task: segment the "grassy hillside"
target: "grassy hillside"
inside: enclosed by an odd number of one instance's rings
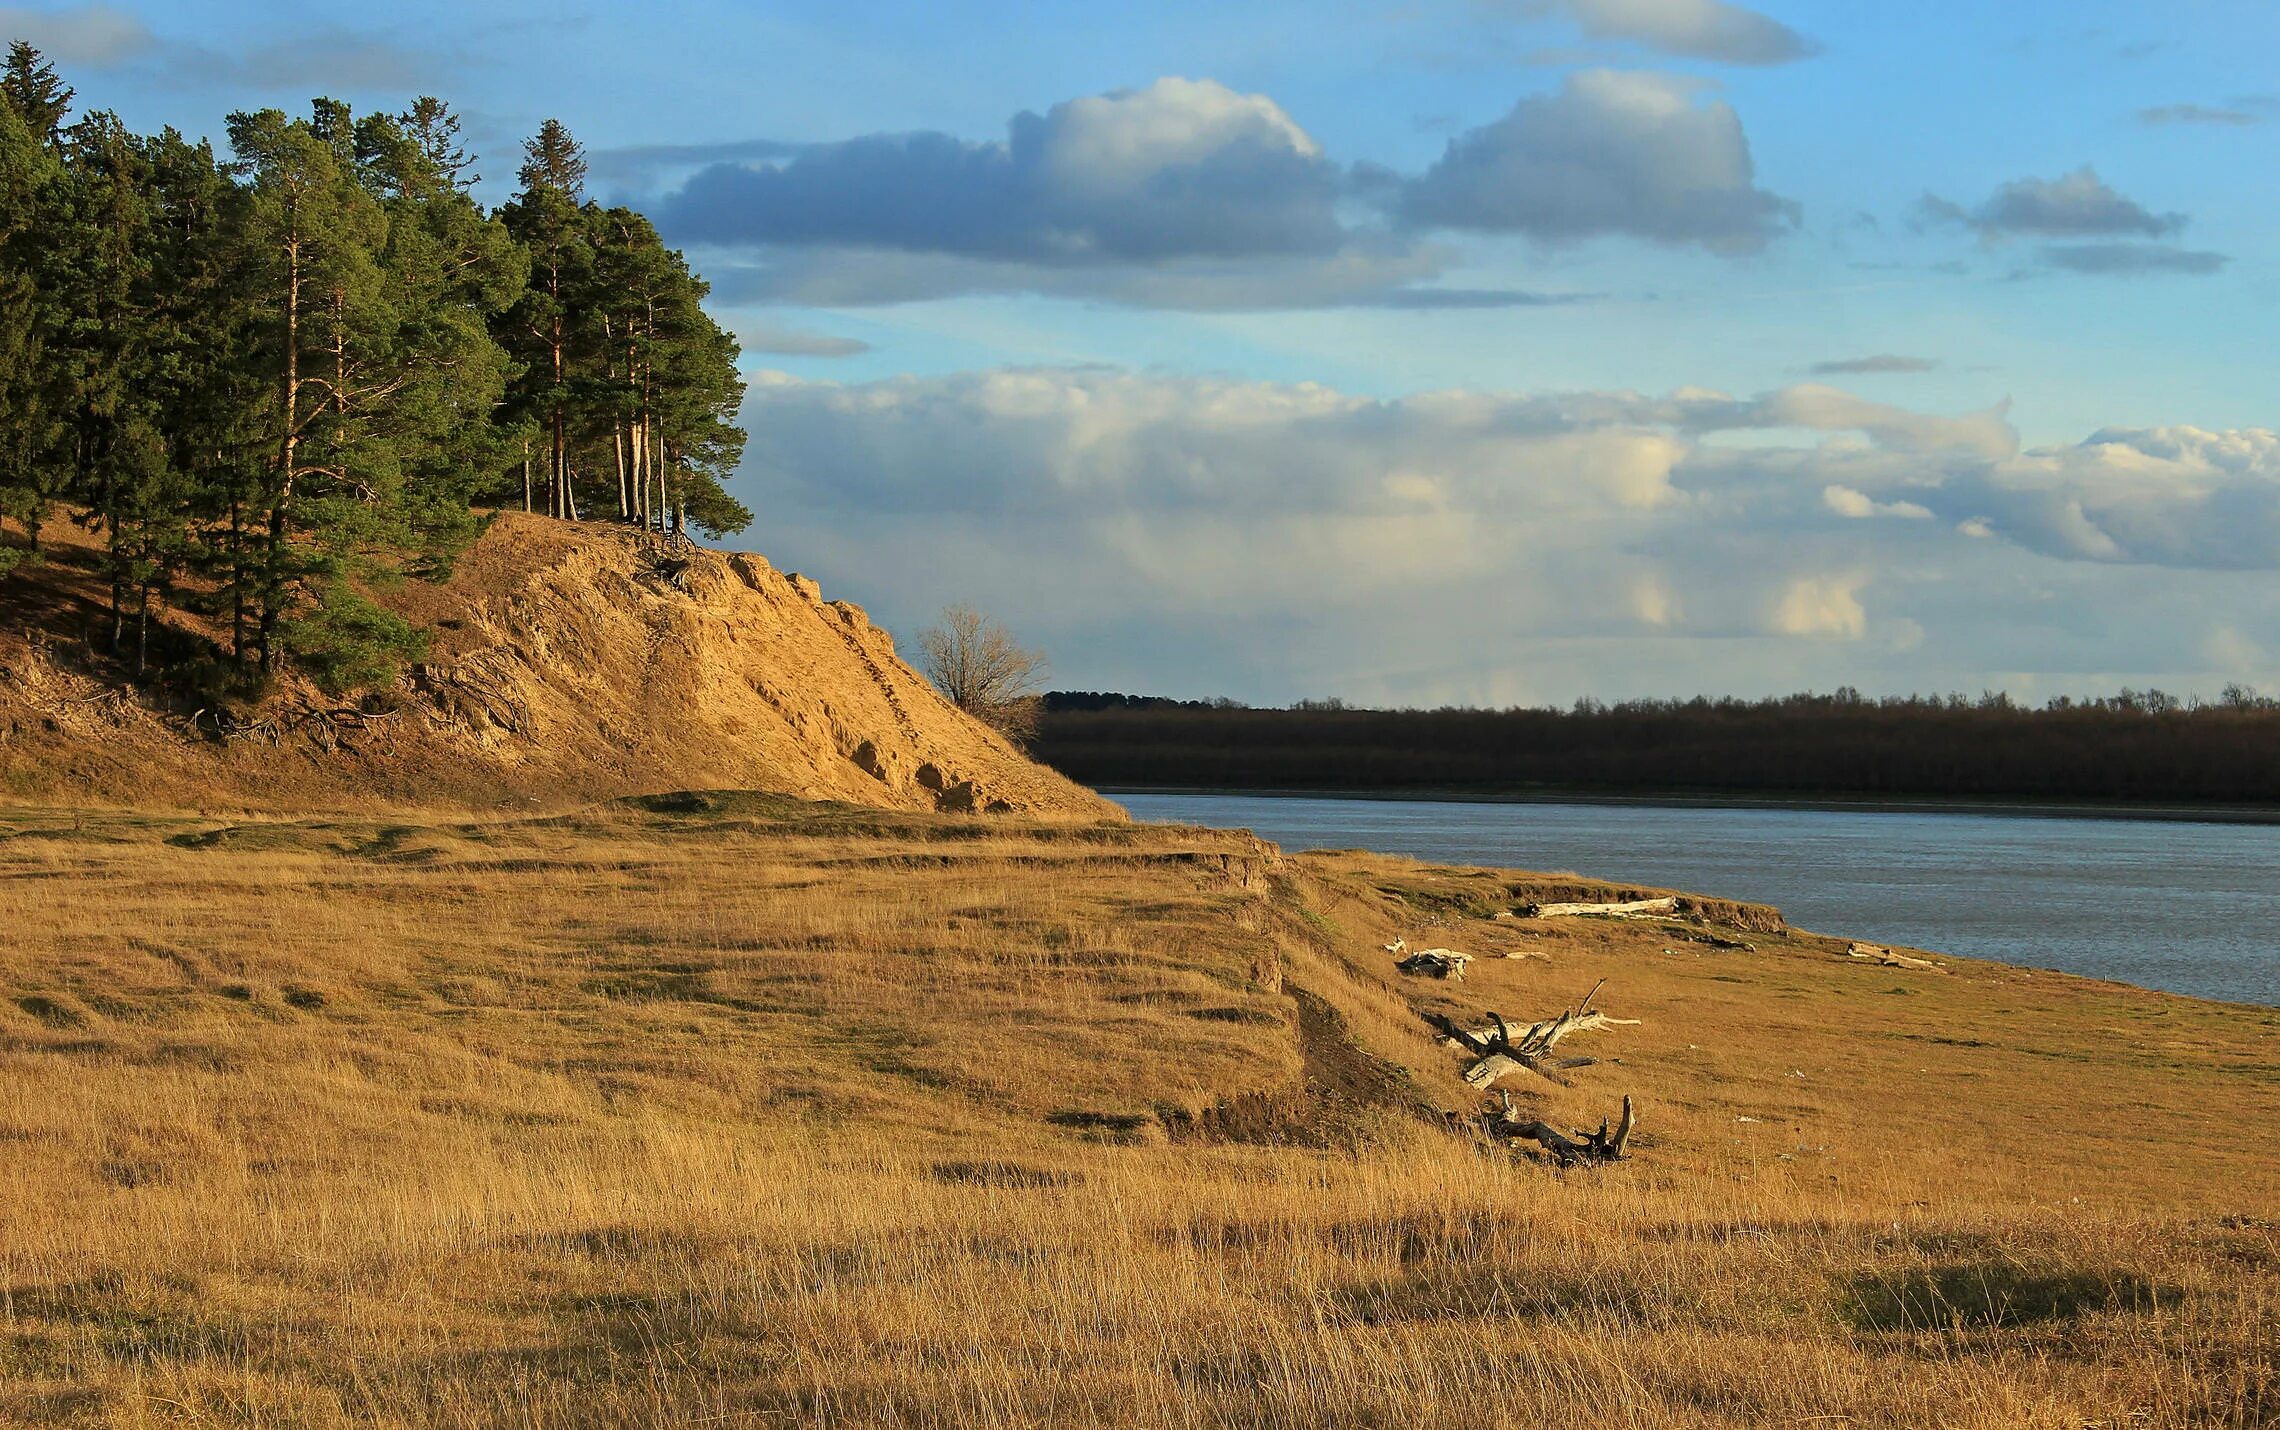
[[[1359,853],[1284,858],[1240,833],[855,811],[755,795],[622,802],[559,818],[228,822],[114,813],[0,814],[0,1422],[105,1424],[962,1425],[1684,1424],[2259,1425],[2280,1413],[2280,1014],[1945,958],[1939,971],[1865,965],[1828,939],[1669,923],[1479,918],[1588,881],[1433,868]],[[1643,1118],[1628,1162],[1564,1173],[1445,1124],[1476,1101],[1415,1010],[1544,1017],[1605,977],[1601,1007],[1642,1021],[1576,1047],[1606,1059],[1524,1099],[1563,1125],[1594,1123],[1630,1092]],[[1399,934],[1484,955],[1463,984],[1403,980],[1378,946]]]

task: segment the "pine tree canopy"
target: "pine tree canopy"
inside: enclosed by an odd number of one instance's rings
[[[42,558],[42,531],[69,519],[95,536],[109,593],[104,651],[120,674],[247,690],[289,665],[337,691],[388,683],[427,637],[371,600],[373,589],[404,576],[440,574],[479,529],[485,509],[516,505],[564,518],[621,521],[675,538],[691,528],[716,538],[752,521],[725,486],[743,450],[737,344],[703,309],[707,287],[640,214],[585,199],[586,156],[563,123],[549,119],[526,144],[520,192],[494,212],[479,203],[458,116],[432,96],[397,114],[355,114],[341,101],[317,98],[303,117],[268,108],[229,115],[226,158],[172,130],[138,136],[108,112],[71,117],[72,92],[35,48],[11,45],[0,85],[0,577]],[[163,649],[170,605],[228,632],[217,651]]]

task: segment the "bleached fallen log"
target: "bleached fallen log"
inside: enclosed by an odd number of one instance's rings
[[[1555,1058],[1554,1051],[1564,1039],[1579,1033],[1637,1024],[1639,1020],[1615,1019],[1589,1006],[1605,980],[1601,980],[1575,1008],[1514,1031],[1498,1013],[1488,1012],[1489,1025],[1479,1029],[1468,1028],[1443,1015],[1429,1013],[1426,1017],[1454,1046],[1475,1055],[1475,1062],[1461,1075],[1468,1085],[1485,1090],[1510,1073],[1524,1070],[1558,1083],[1557,1072],[1593,1064],[1594,1058]]]
[[[1397,938],[1392,942],[1382,946],[1384,952],[1397,956],[1406,953],[1408,947],[1405,938]]]
[[[1940,970],[1942,966],[1932,960],[1906,955],[1886,947],[1855,941],[1848,946],[1847,954],[1849,958],[1876,963],[1883,966],[1931,970]]]
[[[1505,960],[1542,960],[1549,961],[1550,956],[1547,951],[1539,949],[1509,950],[1500,956]]]
[[[1418,951],[1399,961],[1395,967],[1404,974],[1450,979],[1462,981],[1465,967],[1472,959],[1472,955],[1445,948],[1436,948]]]
[[[1541,918],[1584,916],[1607,916],[1621,918],[1638,918],[1674,915],[1677,911],[1677,899],[1674,895],[1634,901],[1593,903],[1574,902],[1527,905],[1523,911],[1526,917]]]
[[[1563,1167],[1586,1162],[1604,1163],[1622,1159],[1636,1120],[1631,1096],[1624,1096],[1621,1114],[1611,1133],[1605,1118],[1596,1132],[1578,1130],[1566,1135],[1540,1120],[1521,1121],[1508,1093],[1499,1093],[1502,1109],[1490,1119],[1489,1132],[1515,1142],[1531,1139]]]

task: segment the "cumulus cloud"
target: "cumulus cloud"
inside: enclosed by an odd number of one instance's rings
[[[677,241],[751,253],[758,258],[723,276],[723,292],[746,301],[793,301],[822,305],[910,301],[966,292],[1028,291],[1181,308],[1288,307],[1362,303],[1478,307],[1539,301],[1533,293],[1418,288],[1448,266],[1448,254],[1387,232],[1356,230],[1341,214],[1348,174],[1273,100],[1204,80],[1163,78],[1144,88],[1082,98],[1014,117],[1005,139],[975,142],[935,132],[879,135],[705,164],[659,206],[660,223]]]
[[[1821,361],[1813,364],[1810,371],[1820,376],[1904,374],[1921,374],[1937,370],[1941,365],[1939,360],[1885,353],[1847,359]]]
[[[1988,199],[1972,209],[1931,194],[1919,202],[1919,213],[1933,221],[1957,224],[1973,230],[1984,244],[1999,244],[2015,239],[2047,240],[2036,256],[2042,267],[2080,274],[2118,276],[2157,274],[2209,275],[2218,272],[2230,261],[2226,255],[2149,241],[2175,237],[2189,221],[2184,213],[2156,213],[2112,188],[2088,165],[2055,179],[2022,178],[2001,185]]]
[[[1830,484],[1822,490],[1824,504],[1839,515],[1851,519],[1869,519],[1879,517],[1894,517],[1908,519],[1931,519],[1935,514],[1923,505],[1907,501],[1879,502],[1859,491],[1840,484]]]
[[[1239,94],[1215,82],[1167,78],[1141,89],[1075,100],[1016,117],[1006,140],[976,143],[937,133],[881,135],[813,147],[775,166],[714,165],[703,170],[669,202],[663,218],[678,234],[694,242],[835,244],[1035,263],[1082,265],[1181,258],[1332,253],[1344,243],[1336,208],[1341,178],[1310,137],[1265,96]]]
[[[2017,438],[2007,419],[2007,404],[1979,413],[1955,417],[1923,413],[1871,401],[1829,385],[1801,384],[1774,392],[1743,409],[1746,418],[1735,425],[1770,427],[1792,426],[1827,432],[1861,431],[1887,451],[1909,454],[1958,453],[1986,460],[2006,458],[2017,450]]]
[[[99,67],[115,65],[151,50],[157,41],[139,17],[109,4],[93,4],[55,9],[34,9],[17,6],[0,6],[0,41],[22,39],[58,63]]]
[[[1436,164],[1404,187],[1398,207],[1405,221],[1418,228],[1519,233],[1553,243],[1615,233],[1727,253],[1756,252],[1797,220],[1797,205],[1756,186],[1754,164],[1739,118],[1728,103],[1701,98],[1700,85],[1668,75],[1591,69],[1569,76],[1557,93],[1525,98],[1504,118],[1454,139]]]
[[[1536,15],[1557,14],[1569,19],[1594,38],[1632,42],[1671,55],[1742,65],[1776,65],[1818,54],[1819,46],[1786,25],[1752,9],[1718,0],[1524,0],[1522,11]]]
[[[1970,507],[1998,534],[2031,549],[2060,558],[2184,569],[2267,570],[2280,565],[2280,434],[2261,429],[2214,431],[2188,426],[2103,429],[2079,444],[2039,449],[1953,484],[1952,501]]]
[[[678,240],[748,255],[743,262],[711,266],[726,300],[836,306],[905,302],[973,292],[1032,292],[1156,307],[1208,310],[1342,306],[1491,307],[1559,300],[1528,292],[1424,287],[1451,263],[1448,252],[1405,237],[1352,227],[1339,212],[1349,177],[1288,114],[1266,96],[1239,93],[1210,80],[1166,78],[1142,88],[1083,98],[1015,117],[1004,140],[975,142],[940,133],[880,135],[705,164],[659,207],[660,223]]]
[[[1867,633],[1867,615],[1857,595],[1866,582],[1866,576],[1856,573],[1836,576],[1803,576],[1790,581],[1781,593],[1771,617],[1773,629],[1785,635],[1859,640]]]
[[[2053,179],[2024,178],[2002,183],[1988,199],[1971,209],[1935,196],[1927,196],[1922,207],[1932,217],[1964,224],[1988,239],[2023,237],[2054,239],[2130,236],[2163,237],[2179,231],[2187,220],[2181,213],[2157,214],[2108,186],[2089,165]]]
[[[1424,312],[1589,302],[1602,295],[1439,283],[1464,260],[1449,234],[1509,231],[1558,242],[1616,233],[1726,253],[1754,252],[1794,220],[1796,206],[1756,187],[1749,148],[1734,110],[1673,76],[1589,71],[1461,138],[1423,175],[1337,162],[1275,101],[1206,80],[1173,78],[1015,116],[1004,139],[976,141],[936,132],[874,135],[835,143],[660,146],[604,153],[597,167],[625,185],[678,174],[680,186],[650,206],[675,241],[715,251],[707,266],[724,298],[832,306],[916,301],[964,293],[1023,292],[1193,310],[1382,307]]]
[[[997,370],[841,384],[762,374],[747,399],[746,495],[770,511],[772,551],[806,569],[861,580],[887,620],[917,623],[951,599],[978,600],[1050,649],[1068,681],[1284,698],[1330,690],[1382,700],[1520,699],[1550,678],[1567,694],[1625,688],[1651,640],[1659,690],[1837,682],[1858,677],[1846,647],[1931,659],[1998,639],[2016,642],[1992,670],[2078,658],[2112,673],[2124,645],[2157,663],[2190,646],[2171,618],[2204,630],[2215,583],[2280,564],[2280,435],[2177,427],[2102,430],[2081,443],[2022,450],[2003,413],[1915,413],[1814,384],[1746,397],[1709,391],[1524,393],[1444,391],[1381,399],[1328,388],[1086,367]],[[2240,613],[2241,629],[2280,641],[2280,601],[2269,624]]]

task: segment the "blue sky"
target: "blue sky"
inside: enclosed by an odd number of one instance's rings
[[[2280,8],[2256,1],[1876,5],[1708,0],[1310,0],[1310,4],[670,3],[615,9],[469,3],[357,8],[178,2],[0,8],[0,28],[42,42],[91,104],[209,134],[227,109],[334,94],[365,110],[433,91],[457,105],[500,197],[522,134],[558,115],[593,151],[597,192],[644,205],[718,283],[715,310],[747,338],[750,543],[909,632],[953,599],[985,605],[1050,653],[1057,685],[1283,701],[1309,694],[1419,704],[1834,687],[2075,692],[2128,683],[2211,693],[2233,679],[2280,689],[2280,439],[2274,438],[2274,176],[2280,165]]]

